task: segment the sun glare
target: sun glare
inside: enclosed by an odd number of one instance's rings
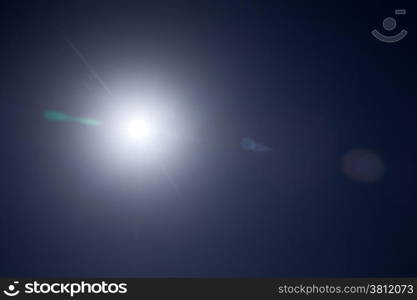
[[[140,120],[135,120],[129,121],[126,125],[126,134],[130,139],[135,140],[143,141],[148,140],[152,137],[152,131],[151,124],[146,120],[142,119]]]

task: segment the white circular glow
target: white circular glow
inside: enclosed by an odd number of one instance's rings
[[[194,126],[190,126],[190,119],[193,115],[184,105],[181,99],[187,99],[186,95],[179,97],[175,90],[170,90],[164,88],[148,90],[145,86],[142,90],[135,90],[128,93],[129,89],[121,90],[117,92],[118,101],[109,102],[102,113],[101,119],[106,120],[101,135],[105,144],[101,147],[103,152],[103,159],[110,168],[116,168],[123,172],[130,170],[135,172],[158,173],[166,167],[160,164],[173,164],[168,167],[174,169],[173,165],[178,164],[183,159],[188,159],[188,148],[194,139]]]
[[[151,135],[151,131],[150,124],[145,120],[134,120],[129,122],[128,121],[126,128],[126,133],[129,138],[136,139],[141,139],[141,140],[149,138]]]

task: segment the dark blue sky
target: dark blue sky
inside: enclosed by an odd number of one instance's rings
[[[2,41],[0,95],[1,118],[0,269],[2,276],[398,276],[417,276],[416,215],[417,116],[416,5],[411,1],[270,1],[217,1],[8,1],[2,1],[0,12]],[[127,89],[146,85],[153,80],[163,83],[165,89],[177,91],[175,100],[161,99],[157,105],[175,107],[179,113],[171,122],[190,128],[191,136],[177,141],[175,153],[164,154],[164,164],[178,187],[177,192],[152,161],[141,158],[124,161],[111,145],[117,142],[108,137],[109,127],[85,127],[69,123],[51,123],[42,119],[43,109],[54,109],[78,116],[92,116],[105,122],[109,111],[124,101],[117,97]],[[384,175],[373,183],[356,182],[342,171],[343,156],[353,149],[368,149],[382,158],[385,168]],[[394,15],[395,8],[407,8],[407,16],[396,16],[398,27],[408,29],[409,35],[398,44],[384,44],[374,39],[369,32],[375,28],[382,30],[382,19]],[[116,96],[109,97],[64,40],[62,33],[72,40]],[[238,143],[246,135],[272,148],[272,153],[254,153],[242,150]]]

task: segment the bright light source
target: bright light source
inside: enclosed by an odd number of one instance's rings
[[[128,123],[126,127],[126,133],[128,137],[137,140],[143,140],[148,139],[151,137],[152,133],[151,127],[149,123],[145,120],[133,120]]]
[[[129,140],[134,141],[144,142],[148,143],[152,138],[154,134],[155,134],[150,122],[148,120],[142,119],[137,119],[139,120],[134,120],[127,122],[125,128],[124,127],[125,134]]]

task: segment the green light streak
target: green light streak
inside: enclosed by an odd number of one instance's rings
[[[81,118],[73,117],[64,113],[63,113],[56,111],[50,110],[46,110],[48,111],[44,111],[43,115],[45,119],[49,121],[62,122],[73,122],[85,125],[92,126],[98,126],[102,124],[102,122],[101,121],[85,118]]]

